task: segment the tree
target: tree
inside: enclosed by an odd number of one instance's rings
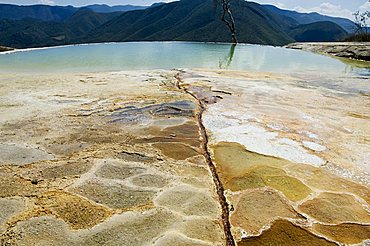
[[[370,17],[370,12],[368,11],[363,12],[357,11],[352,15],[354,15],[355,23],[354,21],[356,28],[355,33],[358,34],[367,34],[368,21]]]
[[[238,43],[236,31],[236,26],[235,22],[234,17],[231,10],[230,5],[231,0],[213,0],[214,4],[216,7],[216,9],[220,2],[222,6],[222,12],[221,19],[226,25],[230,31],[231,33],[231,41],[233,44],[237,44]]]
[[[367,34],[368,28],[368,23],[370,16],[370,11],[366,11],[362,12],[359,10],[353,14],[354,16],[354,22],[356,26],[355,33],[356,34]],[[370,1],[370,0],[368,1],[369,3]]]

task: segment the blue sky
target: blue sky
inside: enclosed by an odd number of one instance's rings
[[[365,10],[370,10],[370,3],[366,0],[255,0],[255,2],[262,3],[266,3],[273,4],[282,8],[287,9],[295,10],[301,12],[317,12],[328,15],[335,16],[339,16],[348,18],[352,18],[352,13],[358,9]],[[149,5],[155,2],[170,2],[165,0],[96,0],[0,0],[1,3],[9,3],[26,5],[31,4],[35,4],[39,3],[53,5],[70,5],[79,6],[97,3],[104,3],[110,5],[123,5],[127,4],[138,5]]]

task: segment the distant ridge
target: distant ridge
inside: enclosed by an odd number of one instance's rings
[[[92,4],[94,5],[90,5],[84,6],[84,7],[89,9],[95,12],[102,13],[121,12],[123,12],[135,10],[142,10],[148,8],[147,6],[141,6],[125,5],[121,5],[111,6],[103,4]]]
[[[30,18],[45,21],[51,21],[62,22],[66,20],[70,17],[76,12],[82,9],[86,8],[98,13],[124,12],[129,11],[136,10],[140,10],[148,8],[150,6],[142,6],[124,5],[112,6],[96,4],[81,7],[65,6],[58,6],[40,5],[42,4],[34,5],[22,5],[4,4],[0,4],[0,19],[17,20],[21,20],[26,18]]]
[[[72,6],[57,6],[39,5],[21,6],[9,4],[0,4],[0,19],[17,20],[21,20],[26,18],[30,18],[45,21],[54,21],[61,22],[67,19],[75,13],[79,9]]]
[[[350,20],[345,18],[337,17],[326,16],[315,12],[309,13],[301,13],[294,11],[281,9],[273,5],[263,5],[263,6],[276,13],[284,16],[289,17],[295,20],[300,24],[310,24],[315,22],[328,21],[335,23],[343,28],[346,32],[350,33],[354,32],[354,31],[356,27],[354,23]]]

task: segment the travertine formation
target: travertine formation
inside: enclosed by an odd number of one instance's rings
[[[0,201],[1,245],[185,245],[222,245],[225,241],[221,218],[221,211],[211,174],[202,156],[198,123],[195,117],[198,109],[196,101],[175,87],[175,72],[139,72],[59,76],[42,75],[31,78],[25,75],[8,75],[1,78],[0,112],[1,116],[0,156]]]
[[[230,210],[231,231],[238,245],[324,245],[369,243],[370,204],[369,173],[369,113],[368,107],[370,86],[362,83],[362,78],[341,77],[333,75],[321,76],[319,81],[315,76],[290,76],[274,74],[256,74],[228,71],[198,71],[193,74],[189,71],[183,74],[183,85],[200,100],[208,104],[203,117],[210,141],[209,143],[217,173],[224,187]]]
[[[238,245],[306,245],[365,244],[370,237],[369,140],[369,85],[359,78],[323,78],[254,73],[191,70],[187,71],[146,71],[57,75],[43,74],[0,74],[0,245],[230,245],[229,236]]]
[[[321,43],[293,43],[286,46],[287,48],[296,49],[300,49],[317,53],[326,54],[344,58],[357,59],[359,60],[370,61],[370,43],[366,42],[331,42]]]

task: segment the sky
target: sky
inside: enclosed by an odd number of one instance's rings
[[[317,12],[326,15],[343,17],[353,19],[353,12],[360,10],[365,11],[370,9],[370,3],[366,0],[253,0],[256,2],[266,4],[272,4],[284,9],[295,10],[299,12]],[[123,5],[127,4],[138,5],[150,5],[155,2],[170,2],[170,0],[0,0],[0,3],[8,3],[22,5],[38,4],[59,5],[67,5],[80,6],[98,3],[100,4],[117,5]]]

